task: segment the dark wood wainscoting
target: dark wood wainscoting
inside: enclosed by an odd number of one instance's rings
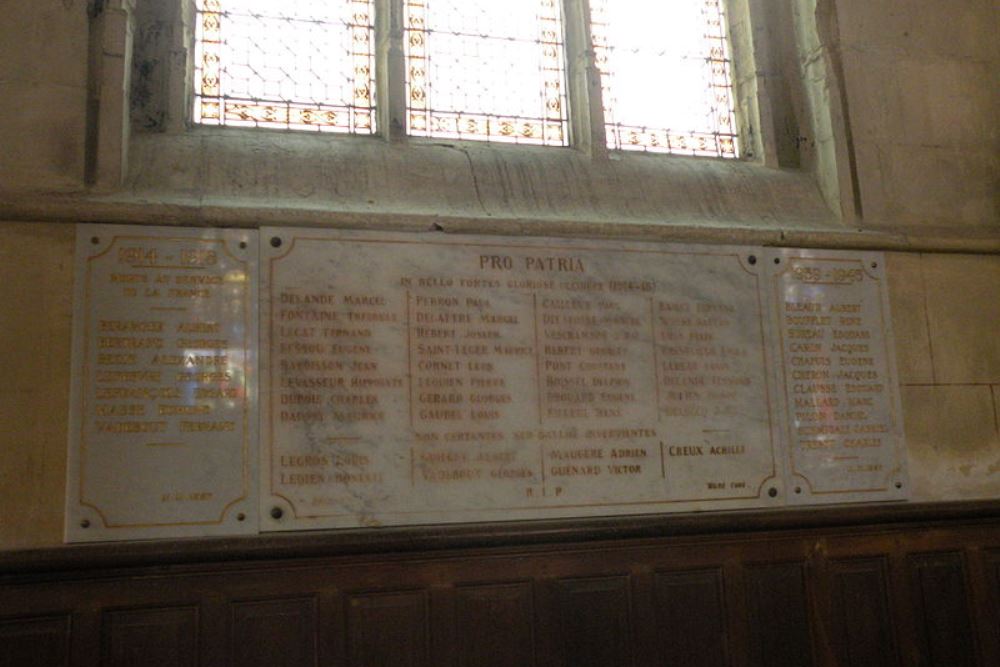
[[[313,534],[247,539],[90,546],[0,554],[0,667],[29,667],[39,665],[178,666],[511,667],[662,666],[1000,666],[1000,503],[969,504],[640,518]]]

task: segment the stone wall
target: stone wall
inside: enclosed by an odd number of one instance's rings
[[[547,235],[888,249],[890,289],[914,501],[1000,497],[1000,212],[997,117],[1000,106],[1000,12],[992,0],[782,0],[777,12],[766,0],[747,0],[751,13],[764,4],[799,27],[781,37],[757,29],[760,40],[791,40],[795,47],[776,49],[756,66],[760,85],[782,85],[796,71],[800,99],[782,107],[800,120],[801,154],[789,156],[786,140],[774,161],[734,163],[639,155],[598,162],[571,150],[498,150],[479,145],[302,136],[285,133],[190,129],[176,122],[124,141],[126,167],[120,180],[97,177],[108,164],[97,128],[123,130],[129,119],[114,116],[114,67],[130,53],[107,17],[122,17],[130,2],[103,2],[108,14],[91,17],[83,0],[41,0],[11,6],[0,31],[0,221],[0,412],[0,549],[60,544],[64,487],[71,317],[73,221],[202,225],[292,224]]]

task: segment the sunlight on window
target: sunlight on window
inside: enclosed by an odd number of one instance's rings
[[[268,127],[321,131],[371,133],[375,131],[374,108],[375,104],[373,34],[374,9],[372,0],[197,0],[197,24],[195,64],[195,122],[207,124]]]
[[[566,146],[568,134],[561,18],[559,0],[511,0],[487,2],[468,0],[405,0],[407,125],[408,133],[420,136]]]
[[[668,1],[655,3],[644,0],[591,0],[591,31],[597,65],[601,75],[608,148],[736,158],[738,153],[729,58],[725,33],[725,22],[721,0]]]

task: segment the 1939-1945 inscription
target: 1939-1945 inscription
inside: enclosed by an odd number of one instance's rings
[[[891,330],[884,284],[884,258],[878,253],[785,249],[771,252],[769,288],[774,296],[773,345],[777,351],[782,376],[780,394],[784,411],[782,423],[790,503],[906,498],[908,486],[902,439],[901,414],[891,342]]]

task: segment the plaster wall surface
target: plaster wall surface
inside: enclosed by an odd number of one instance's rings
[[[998,194],[998,111],[1000,107],[1000,42],[995,38],[1000,30],[1000,6],[991,0],[957,0],[943,3],[930,0],[889,0],[882,2],[841,0],[837,3],[845,75],[865,217],[874,223],[898,227],[944,225],[960,230],[980,225],[996,226],[1000,217]]]
[[[85,2],[79,1],[42,0],[30,3],[4,2],[4,14],[0,26],[0,98],[5,101],[0,107],[0,190],[16,190],[73,191],[83,185],[86,123],[88,29]],[[41,45],[47,46],[44,54],[38,50]]]
[[[0,280],[0,508],[0,549],[59,544],[62,527],[71,318],[73,221],[222,225],[299,224],[364,228],[427,229],[432,223],[452,231],[891,249],[888,269],[914,501],[1000,497],[1000,213],[998,113],[1000,109],[1000,8],[991,0],[783,0],[772,5],[810,27],[790,40],[803,88],[796,93],[785,70],[764,59],[749,78],[787,91],[790,108],[809,103],[831,110],[829,123],[779,124],[786,153],[776,165],[639,155],[596,161],[573,149],[496,150],[488,146],[187,128],[180,122],[156,132],[133,132],[124,177],[119,185],[95,187],[87,181],[95,125],[94,26],[83,0],[42,0],[11,5],[0,28],[0,220]],[[832,189],[849,193],[846,209],[829,195]]]

